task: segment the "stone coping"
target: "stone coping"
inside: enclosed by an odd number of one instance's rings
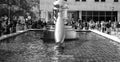
[[[101,32],[97,30],[89,30],[91,31],[98,34],[110,39],[119,43],[120,43],[120,38],[119,38],[116,36],[111,35],[104,33]]]
[[[15,33],[10,34],[1,36],[0,39],[0,41],[11,37],[18,36],[20,34],[27,33],[25,32],[36,30],[36,31],[39,30],[37,31],[42,30],[46,30],[44,29],[28,29],[26,30],[18,31]],[[110,39],[120,43],[120,38],[119,38],[115,36],[104,33],[101,32],[97,30],[87,30],[87,31],[91,31],[98,34]],[[77,32],[85,31],[86,32],[86,30],[80,30],[78,31],[77,29]]]
[[[12,33],[7,35],[4,35],[0,37],[0,41],[14,37],[20,35],[29,31],[35,31],[33,30],[38,31],[42,30],[45,31],[53,31],[55,30],[51,30],[41,29],[26,29],[28,30],[17,31],[16,33]],[[85,31],[86,33],[86,30],[78,30],[72,29],[67,29],[67,30],[76,32],[80,32],[83,31],[81,32]],[[88,31],[88,30],[87,29],[87,31]]]
[[[8,38],[16,36],[23,33],[27,32],[29,30],[21,30],[23,31],[18,31],[15,33],[13,33],[1,36],[0,39],[0,41]]]
[[[25,30],[18,31],[15,33],[13,33],[1,36],[0,39],[0,41],[5,39],[9,38],[20,35],[20,34],[27,33],[25,32],[36,30],[36,31],[39,30],[37,31],[42,30],[46,30],[44,29],[29,29]]]

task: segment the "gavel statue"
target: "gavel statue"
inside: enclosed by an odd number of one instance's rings
[[[63,17],[65,15],[63,14],[64,8],[64,1],[62,0],[58,0],[54,2],[54,10],[58,11],[57,12],[57,15],[55,25],[55,30],[54,34],[55,38],[54,36],[56,44],[56,45],[55,49],[61,47],[62,43],[63,44],[65,37],[65,29]]]

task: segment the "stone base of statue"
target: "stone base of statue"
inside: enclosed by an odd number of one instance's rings
[[[68,39],[76,39],[77,37],[77,33],[75,29],[73,28],[71,27],[73,26],[65,26],[65,40]],[[52,25],[48,27],[50,28],[47,30],[47,33],[46,31],[44,37],[47,39],[54,39],[54,32],[55,28],[54,27],[56,26]]]

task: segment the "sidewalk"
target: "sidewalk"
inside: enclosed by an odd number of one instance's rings
[[[117,33],[117,32],[112,31],[111,34],[112,35],[117,37],[120,38],[120,32]]]

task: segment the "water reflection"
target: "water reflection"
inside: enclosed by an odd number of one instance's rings
[[[0,62],[91,62],[119,62],[120,60],[120,52],[119,54],[120,49],[119,44],[113,43],[112,40],[108,39],[94,33],[90,32],[78,32],[78,39],[70,40],[65,40],[65,41],[62,46],[64,47],[61,49],[54,50],[55,44],[53,40],[46,39],[47,42],[43,43],[45,41],[41,39],[39,39],[43,36],[43,32],[36,32],[32,31],[34,32],[28,32],[28,33],[17,36],[16,37],[9,40],[9,43],[7,43],[8,40],[5,41],[7,42],[1,42],[0,45]],[[38,33],[40,34],[37,34]]]
[[[55,45],[53,48],[55,49],[53,49],[54,51],[54,56],[52,57],[53,61],[54,62],[62,62],[60,61],[65,60],[69,58],[70,59],[74,59],[73,55],[65,55],[64,52],[64,47],[62,46],[56,49],[56,47],[59,47]]]

